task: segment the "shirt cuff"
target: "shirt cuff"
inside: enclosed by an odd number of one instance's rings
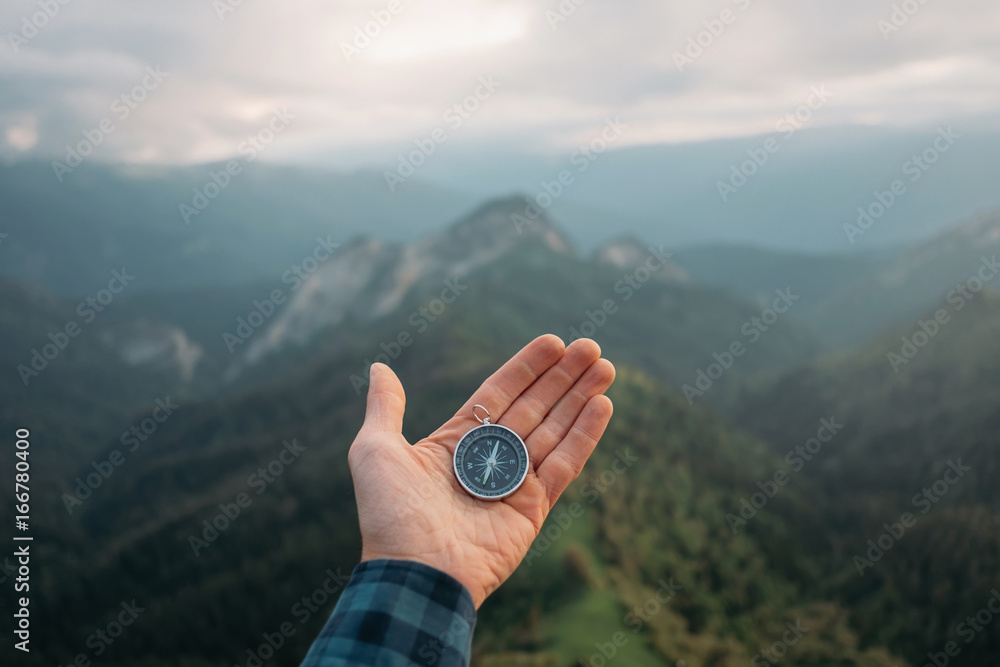
[[[432,567],[412,561],[382,559],[364,562],[356,567],[330,618],[304,660],[301,667],[334,667],[363,665],[377,667],[466,667],[470,661],[472,636],[476,620],[476,609],[470,593],[458,580]]]

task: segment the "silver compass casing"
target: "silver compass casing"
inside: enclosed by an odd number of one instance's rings
[[[453,470],[461,486],[472,496],[478,499],[489,501],[500,500],[509,496],[516,492],[527,477],[528,470],[531,464],[526,445],[517,433],[507,427],[487,422],[481,425],[474,427],[464,434],[456,446],[453,456]],[[468,478],[467,468],[463,469],[462,465],[467,463],[466,457],[472,444],[482,437],[486,437],[494,435],[510,444],[517,456],[517,473],[512,480],[495,493],[490,493],[489,489],[477,489]]]

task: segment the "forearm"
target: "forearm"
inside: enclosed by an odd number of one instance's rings
[[[362,563],[356,568],[331,617],[306,656],[302,667],[376,666],[381,667],[466,667],[469,663],[476,612],[472,597],[466,588],[451,576],[420,563],[398,560],[375,560]]]

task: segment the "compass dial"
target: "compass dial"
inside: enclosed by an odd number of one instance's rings
[[[517,434],[508,428],[493,424],[473,428],[460,440],[454,455],[455,472],[462,486],[473,496],[488,500],[497,500],[512,494],[526,478],[529,462],[526,446]]]

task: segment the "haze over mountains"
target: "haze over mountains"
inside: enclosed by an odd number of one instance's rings
[[[683,144],[612,147],[609,151],[581,161],[584,151],[548,156],[490,150],[486,160],[480,148],[441,147],[400,191],[422,182],[490,198],[516,191],[531,197],[546,192],[542,182],[553,182],[564,169],[574,177],[549,210],[584,250],[590,251],[618,229],[677,248],[710,243],[734,243],[822,254],[865,250],[909,243],[932,236],[954,222],[1000,206],[1000,136],[968,120],[963,124],[917,127],[902,132],[866,126],[813,127],[808,123],[782,123],[781,129],[765,135]],[[871,205],[876,190],[885,190],[898,178],[908,189],[877,224],[852,246],[842,227],[859,219],[858,208]],[[731,181],[734,167],[752,174],[724,200],[718,183]],[[769,138],[779,147],[763,164],[745,166],[749,152],[759,152]],[[951,146],[937,139],[949,128],[956,136]],[[378,169],[395,169],[397,160],[386,160]],[[404,156],[414,146],[401,144],[394,149]],[[924,154],[935,163],[915,165]],[[935,156],[934,142],[948,149]],[[601,126],[595,126],[593,136],[599,137]],[[621,141],[630,139],[627,127]]]
[[[1,248],[0,274],[44,284],[61,293],[81,295],[100,283],[113,258],[125,255],[146,271],[135,291],[156,291],[206,285],[236,285],[277,276],[305,252],[311,236],[331,234],[342,244],[363,233],[388,241],[413,241],[433,231],[487,199],[518,193],[531,198],[561,189],[545,212],[562,223],[572,243],[586,253],[624,233],[677,250],[709,244],[742,244],[794,253],[848,255],[888,251],[934,237],[950,225],[1000,206],[1000,137],[978,131],[973,137],[957,126],[950,130],[959,137],[924,170],[913,166],[913,158],[934,150],[937,128],[894,133],[858,128],[821,129],[694,144],[620,148],[580,161],[570,155],[546,157],[520,154],[483,159],[457,150],[433,155],[402,185],[390,192],[384,173],[396,167],[389,163],[351,174],[320,169],[249,163],[195,216],[180,213],[225,165],[178,167],[112,167],[88,161],[58,182],[48,162],[15,162],[0,166],[0,226],[9,237]],[[782,146],[725,202],[719,194],[717,184],[726,180],[770,137]],[[907,190],[852,244],[844,230],[898,178]],[[557,185],[563,170],[572,178],[567,186]]]

